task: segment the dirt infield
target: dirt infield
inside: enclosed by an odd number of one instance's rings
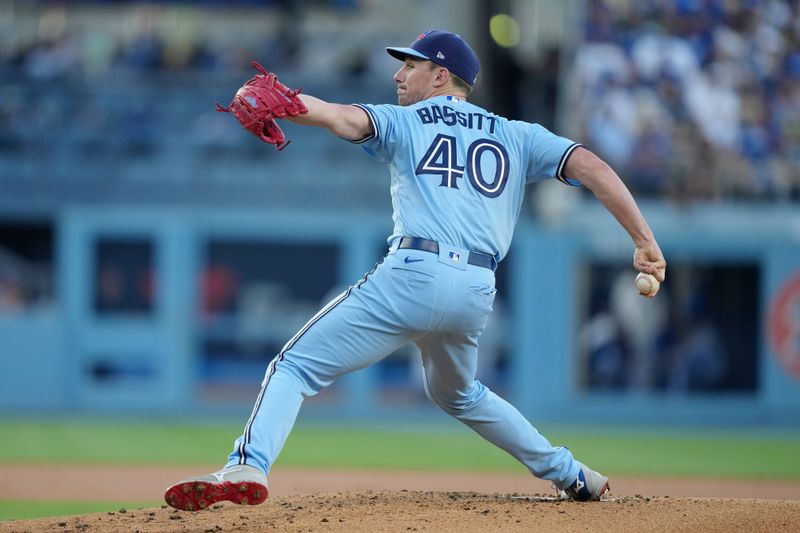
[[[178,512],[164,506],[67,517],[1,522],[0,532],[168,532],[269,531],[306,532],[345,531],[349,532],[418,531],[450,532],[493,531],[800,531],[800,483],[717,480],[612,478],[612,493],[605,501],[587,504],[559,501],[547,483],[523,474],[435,473],[309,470],[282,470],[277,467],[270,477],[270,500],[258,507],[242,507],[226,503],[199,513]],[[107,501],[138,501],[159,500],[168,484],[204,469],[101,466],[5,465],[0,490],[0,499],[29,499]]]

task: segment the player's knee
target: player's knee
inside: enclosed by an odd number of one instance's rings
[[[448,400],[440,398],[437,398],[433,400],[436,405],[446,413],[457,418],[464,413],[468,411],[475,405],[471,402],[463,399],[459,400]]]
[[[433,399],[434,403],[443,411],[448,414],[456,417],[467,409],[467,404],[460,402],[449,401],[440,399]]]
[[[457,390],[439,390],[434,388],[429,385],[426,389],[428,397],[432,401],[446,413],[452,416],[457,417],[463,413],[470,411],[481,400],[483,387],[476,381],[467,391]]]
[[[287,358],[276,364],[274,379],[284,379],[296,383],[297,387],[304,396],[313,396],[332,383],[332,380],[315,372],[313,368],[302,364],[298,364],[298,361],[292,358]]]

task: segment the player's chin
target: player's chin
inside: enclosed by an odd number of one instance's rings
[[[405,106],[410,105],[414,103],[406,91],[402,90],[397,90],[397,99],[398,105]]]
[[[411,99],[406,96],[402,96],[398,95],[398,105],[403,106],[409,106],[414,104],[418,102],[420,100],[417,100]]]

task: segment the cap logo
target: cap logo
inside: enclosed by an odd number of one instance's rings
[[[426,35],[426,33],[422,33],[418,35],[417,40],[423,39]]]
[[[440,51],[438,51],[436,57],[441,60],[443,60],[445,59],[445,55]]]

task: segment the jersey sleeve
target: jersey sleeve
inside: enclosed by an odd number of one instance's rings
[[[369,136],[352,142],[361,145],[370,156],[382,163],[389,163],[393,158],[395,149],[399,141],[401,116],[397,106],[389,105],[353,104],[366,112],[372,124],[373,133]]]
[[[568,185],[578,186],[581,182],[569,178],[563,173],[568,159],[574,150],[582,145],[567,138],[556,135],[540,125],[532,124],[532,129],[530,133],[530,143],[528,149],[528,163],[526,176],[527,182],[540,181],[546,179],[555,178]]]

